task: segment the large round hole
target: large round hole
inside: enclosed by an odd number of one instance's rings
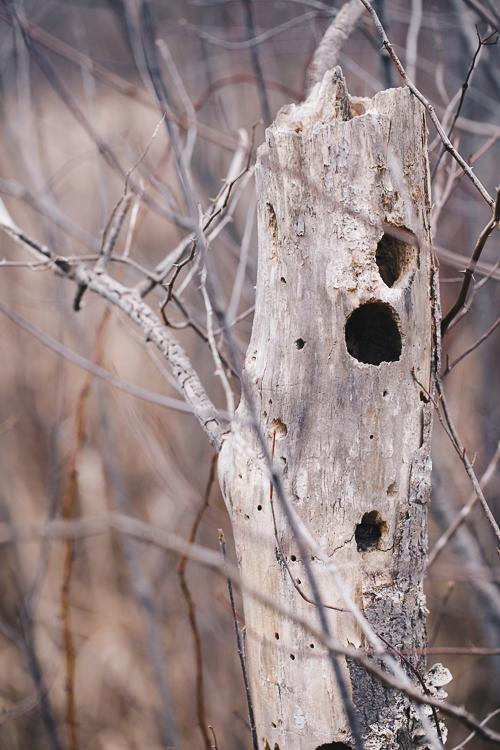
[[[373,301],[362,305],[354,311],[347,320],[345,328],[345,336],[347,349],[350,355],[361,362],[378,366],[382,362],[399,361],[402,349],[401,335],[398,328],[396,313],[390,305],[377,301]]]

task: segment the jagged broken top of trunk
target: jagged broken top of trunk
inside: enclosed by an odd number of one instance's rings
[[[340,66],[336,66],[333,70],[326,72],[321,82],[316,83],[305,101],[298,105],[293,104],[284,106],[278,114],[271,129],[288,129],[292,127],[297,132],[305,133],[315,125],[323,125],[336,120],[347,121],[360,114],[365,113],[370,106],[372,100],[362,97],[351,97],[348,92],[346,82]]]

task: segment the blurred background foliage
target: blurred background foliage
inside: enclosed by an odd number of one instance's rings
[[[94,256],[100,247],[103,230],[124,188],[124,174],[144,152],[161,117],[141,58],[141,29],[134,0],[17,0],[0,4],[0,192],[15,220],[26,232],[63,255]],[[75,444],[77,481],[73,515],[81,518],[118,511],[187,538],[197,512],[203,506],[213,453],[194,418],[141,400],[90,377],[88,398],[81,398],[87,375],[2,315],[0,333],[0,509],[2,528],[60,517],[70,478]],[[75,540],[70,593],[70,619],[75,655],[74,687],[79,746],[92,750],[205,746],[197,723],[195,658],[186,602],[180,586],[177,555],[112,533]],[[197,199],[206,211],[226,177],[238,145],[248,149],[254,122],[256,146],[264,139],[264,122],[286,104],[303,98],[307,67],[338,3],[304,1],[151,0],[157,38],[165,41],[198,118],[198,135],[191,163]],[[62,541],[34,539],[0,544],[0,748],[67,748],[65,651],[61,603],[65,547]],[[88,292],[81,312],[73,312],[74,286],[43,267],[27,268],[28,256],[3,235],[1,241],[0,298],[27,320],[86,358],[102,343],[102,365],[124,379],[156,393],[179,396],[158,355],[122,315]],[[478,507],[429,570],[427,596],[432,646],[500,648],[500,568],[494,538]],[[423,1],[416,60],[408,59],[408,33],[418,8],[417,0],[379,0],[375,4],[399,55],[441,118],[465,80],[478,44],[475,23],[483,37],[492,30],[481,11],[499,10],[495,1],[467,5],[461,0]],[[225,579],[195,563],[187,563],[186,578],[195,605],[202,650],[206,721],[214,728],[220,749],[252,746]],[[166,131],[162,126],[133,175],[140,194],[133,227],[129,212],[114,253],[120,256],[129,237],[131,263],[112,263],[112,273],[131,286],[143,278],[139,267],[154,268],[186,235],[166,214],[180,212],[181,198]],[[500,441],[500,333],[494,333],[450,374],[445,384],[459,433],[481,477]],[[500,181],[500,45],[482,48],[452,139],[466,159],[489,144],[473,165],[490,193]],[[235,327],[243,356],[250,333],[257,257],[252,168],[234,190],[229,220],[210,243],[211,255],[226,297],[231,297],[243,236],[247,227],[248,257],[237,313],[245,314]],[[434,177],[434,242],[456,256],[468,256],[491,213],[467,180],[457,176],[444,204],[441,199],[454,164],[444,155]],[[483,717],[498,706],[500,695],[500,655],[444,652],[429,657],[429,664],[439,660],[451,669],[450,699]],[[429,550],[468,498],[472,490],[460,462],[436,419]],[[399,85],[398,74],[388,64],[367,14],[343,50],[340,61],[351,94],[370,97],[387,85]],[[446,336],[443,356],[452,360],[483,334],[500,314],[500,289],[497,277],[480,288],[470,310]],[[224,399],[207,345],[190,324],[176,331],[216,405],[224,409]],[[218,550],[218,528],[231,540],[230,523],[216,482],[197,534],[197,542]],[[188,285],[188,265],[176,283],[190,322],[203,332],[206,320],[196,272]],[[447,312],[458,292],[460,261],[440,264],[442,307]],[[171,71],[165,68],[170,104],[183,139],[188,119],[185,98]],[[493,474],[484,492],[496,517],[500,513],[498,477]],[[496,264],[500,251],[497,232],[485,247],[484,262]],[[182,309],[170,303],[166,314],[173,325],[186,325]],[[441,149],[430,124],[431,173]],[[468,733],[449,720],[451,748]],[[246,40],[276,29],[258,45],[257,60]],[[159,285],[147,299],[155,310],[166,295]],[[77,409],[83,409],[83,436],[78,444]],[[267,92],[258,91],[258,65]],[[473,738],[469,748],[486,746]]]

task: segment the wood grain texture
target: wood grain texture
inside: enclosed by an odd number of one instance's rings
[[[422,107],[405,88],[378,93],[373,100],[350,98],[339,67],[327,73],[303,105],[283,107],[259,151],[257,170],[259,240],[259,263],[255,320],[243,373],[270,449],[276,431],[275,462],[282,472],[284,487],[311,533],[339,566],[352,595],[371,624],[397,648],[420,648],[425,642],[425,603],[422,586],[427,539],[426,522],[430,485],[431,405],[411,373],[430,391],[434,336],[431,285],[434,261],[418,244],[429,241],[429,192],[426,127]],[[319,644],[292,621],[248,597],[244,601],[247,636],[247,654],[259,740],[263,750],[314,750],[326,743],[339,742],[350,748],[349,730],[329,662]],[[290,611],[304,615],[317,625],[316,609],[299,596],[282,561],[280,545],[294,576],[308,595],[303,565],[279,505],[275,499],[279,545],[274,535],[269,481],[231,437],[223,443],[219,463],[221,485],[231,515],[242,577]],[[400,748],[399,736],[410,742],[419,729],[407,715],[408,701],[370,678],[363,668],[344,662],[343,668],[370,750]],[[328,611],[332,631],[343,644],[367,646],[351,614]],[[323,565],[313,557],[312,566],[326,604],[342,607],[341,599]],[[248,426],[249,406],[243,399],[237,413],[246,441],[259,456],[262,452],[256,437]]]

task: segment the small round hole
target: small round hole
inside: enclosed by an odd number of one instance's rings
[[[300,338],[295,341],[296,348],[301,351],[304,347],[306,343],[306,341],[301,338]]]
[[[314,644],[310,644],[310,648],[313,649],[314,649],[315,645],[314,647]]]
[[[301,580],[299,579],[297,579],[297,584],[300,585],[301,585]]]
[[[257,507],[257,510],[260,511],[262,510],[262,505],[259,504]]]
[[[287,283],[285,278],[283,277],[281,277],[281,281],[284,285],[285,284]]]
[[[275,639],[278,640],[279,640],[280,637],[278,632],[276,632],[275,635]]]
[[[386,390],[384,390],[383,395],[384,398],[387,397],[388,393],[388,391]]]
[[[372,438],[373,439],[374,436],[372,435],[369,436],[371,441]]]
[[[290,656],[291,660],[295,660],[295,657],[292,653]]]
[[[296,557],[295,555],[291,555],[291,558],[290,558],[292,562],[295,562],[297,558]]]
[[[271,722],[272,727],[275,728],[276,728],[276,724],[273,722]]]

